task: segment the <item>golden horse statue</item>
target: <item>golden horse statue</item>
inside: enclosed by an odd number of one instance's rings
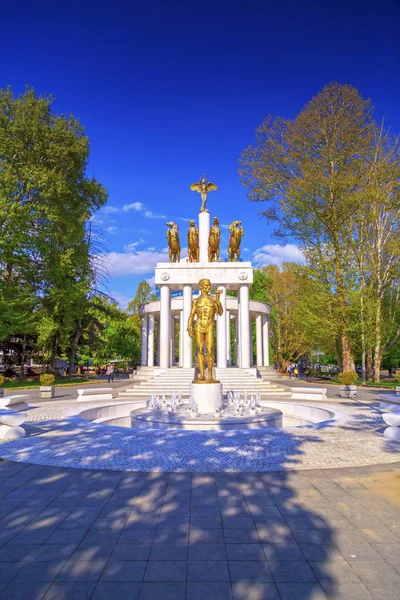
[[[169,258],[170,262],[180,262],[180,255],[181,251],[179,237],[179,230],[178,225],[171,221],[165,224],[170,228],[167,231],[167,237],[169,248]]]
[[[194,220],[190,220],[189,227],[187,234],[188,242],[188,252],[189,262],[199,262],[199,231],[196,225]]]
[[[241,225],[241,221],[234,221],[229,225],[230,239],[228,250],[228,260],[231,262],[239,261],[240,257],[240,246],[241,240],[244,234],[243,229]]]
[[[210,229],[208,241],[208,262],[218,262],[220,253],[220,235],[219,222],[217,217],[214,217],[214,224]]]

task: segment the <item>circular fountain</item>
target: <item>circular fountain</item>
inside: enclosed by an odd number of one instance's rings
[[[309,427],[322,422],[336,420],[340,417],[338,413],[319,406],[300,403],[262,400],[259,394],[249,397],[246,392],[241,394],[230,391],[225,396],[219,395],[213,411],[200,413],[193,397],[183,401],[181,393],[172,393],[168,398],[165,394],[158,396],[153,394],[149,400],[122,403],[89,408],[79,413],[80,417],[91,422],[134,429],[210,431],[279,429],[283,428],[305,426]]]
[[[148,407],[133,411],[130,416],[132,428],[211,430],[275,428],[282,427],[282,413],[279,409],[261,407],[259,394],[248,398],[246,392],[242,396],[238,393],[228,392],[225,399],[220,392],[215,401],[215,406],[207,405],[212,411],[201,411],[191,395],[188,402],[183,402],[180,394],[172,393],[169,401],[164,394],[161,398],[152,394]]]

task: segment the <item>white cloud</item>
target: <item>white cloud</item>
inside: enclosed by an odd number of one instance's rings
[[[229,228],[229,224],[221,224],[220,227],[221,229],[225,229],[228,230]]]
[[[155,287],[155,276],[154,276],[150,278],[145,279],[147,280],[146,281],[151,287],[153,290]]]
[[[144,241],[141,237],[140,239],[134,242],[124,245],[124,250],[125,252],[129,252],[134,251],[137,246],[145,242]]]
[[[134,247],[131,251],[123,253],[111,252],[105,257],[104,264],[108,271],[111,277],[120,277],[132,275],[138,275],[151,274],[158,262],[168,262],[168,254],[164,250],[160,252],[158,251],[141,250],[137,251]]]
[[[146,249],[150,252],[153,252],[157,249],[154,247],[149,247]]]
[[[266,245],[254,251],[253,256],[255,266],[260,267],[268,265],[280,265],[284,262],[304,262],[305,258],[301,250],[297,245],[293,244],[280,245],[276,244],[269,244],[271,245]]]
[[[115,291],[111,291],[110,296],[120,305],[122,309],[126,309],[129,303],[133,298],[123,293]]]
[[[101,208],[102,212],[106,214],[111,214],[116,213],[120,210],[116,207],[111,205],[107,205]]]
[[[118,231],[118,227],[116,226],[111,226],[107,227],[107,232],[112,233],[116,233]]]
[[[125,204],[122,209],[124,212],[132,210],[138,211],[138,212],[143,210],[144,209],[144,205],[140,202],[133,202],[135,203]]]
[[[165,219],[168,218],[164,215],[156,214],[149,210],[147,210],[144,212],[144,216],[147,218],[152,219]]]

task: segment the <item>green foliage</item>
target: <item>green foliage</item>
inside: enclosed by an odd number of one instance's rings
[[[55,380],[55,376],[53,374],[49,374],[48,373],[40,375],[40,384],[43,386],[50,386],[54,385]]]
[[[358,378],[357,374],[353,371],[348,371],[344,372],[340,372],[338,376],[340,381],[342,385],[353,385],[356,381]]]
[[[75,353],[94,287],[99,279],[91,256],[96,251],[90,216],[107,201],[107,193],[100,183],[86,175],[89,153],[89,142],[83,128],[73,116],[55,115],[52,111],[53,97],[37,97],[33,89],[28,88],[21,96],[16,98],[9,87],[0,91],[0,339],[6,356],[19,337],[24,340],[20,361],[25,359],[26,338],[50,362],[62,353]]]
[[[395,374],[395,381],[398,383],[400,383],[400,370],[397,370]]]
[[[5,382],[5,377],[2,375],[0,375],[0,386],[4,384]]]

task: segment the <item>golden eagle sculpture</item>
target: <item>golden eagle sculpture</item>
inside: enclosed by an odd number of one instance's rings
[[[201,207],[201,212],[208,212],[206,205],[207,196],[210,191],[214,191],[218,189],[217,185],[208,181],[205,175],[202,175],[199,181],[194,183],[190,187],[191,191],[196,191],[201,194],[201,198],[202,202]]]

